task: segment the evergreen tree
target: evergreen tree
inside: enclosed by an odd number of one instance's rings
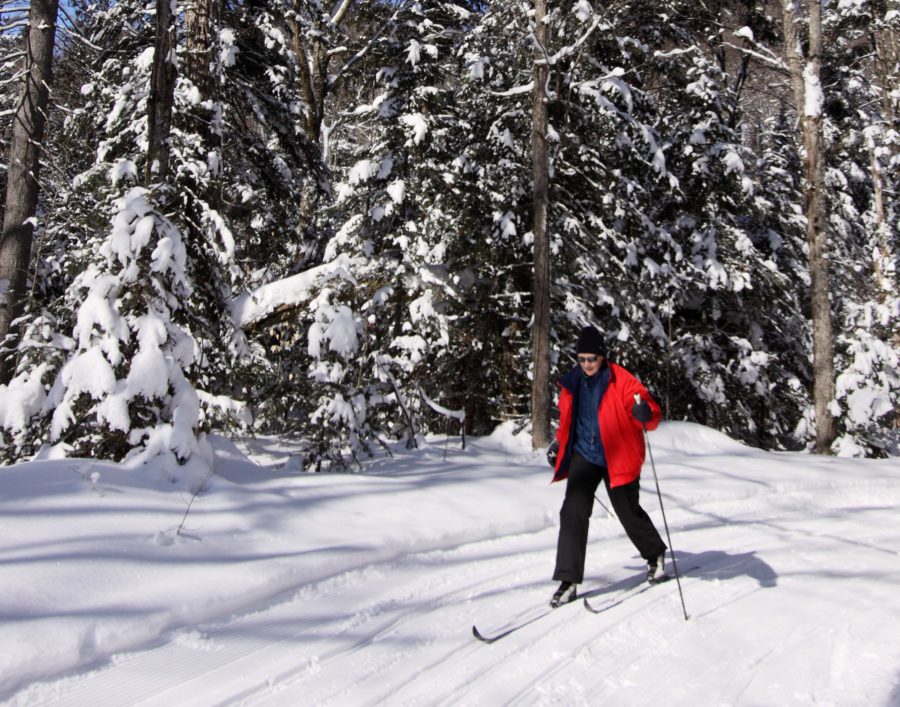
[[[531,355],[532,249],[531,97],[530,90],[534,43],[521,3],[496,2],[474,23],[458,53],[463,80],[459,94],[459,150],[452,166],[462,195],[454,221],[460,237],[451,244],[450,258],[458,303],[453,317],[453,338],[458,350],[447,367],[447,380],[456,381],[461,400],[465,402],[469,429],[479,435],[488,432],[498,420],[523,419],[529,412]]]
[[[897,170],[891,167],[891,151],[898,138],[890,104],[885,102],[880,81],[865,78],[878,76],[872,37],[885,17],[873,15],[877,3],[842,3],[826,10],[824,21],[826,34],[830,37],[824,62],[830,98],[826,104],[826,182],[832,207],[830,220],[835,256],[832,261],[835,283],[836,346],[837,392],[833,410],[838,422],[839,439],[836,444],[837,453],[859,455],[883,454],[898,443],[889,432],[900,404],[900,355],[896,346],[900,311],[896,275],[898,222],[892,199],[885,203],[883,194],[897,188]]]
[[[186,118],[197,101],[195,86],[181,80],[174,88],[174,118],[164,157],[154,154],[154,161],[169,163],[169,170],[148,169],[147,136],[150,71],[155,52],[148,40],[154,29],[141,3],[120,3],[86,18],[86,28],[111,51],[101,53],[97,76],[81,89],[86,102],[73,113],[69,126],[74,133],[99,135],[95,163],[75,179],[69,205],[73,213],[64,236],[68,242],[64,264],[69,274],[64,295],[51,307],[60,315],[38,317],[30,327],[29,344],[14,385],[32,384],[30,419],[23,415],[15,435],[14,454],[23,441],[63,443],[68,453],[118,458],[128,455],[145,461],[161,455],[172,476],[181,461],[208,462],[209,452],[198,432],[208,424],[203,417],[235,406],[216,395],[233,352],[225,282],[229,274],[229,232],[197,194],[216,169],[216,154],[194,154],[193,147],[202,143],[185,130]],[[45,397],[33,384],[53,382]],[[163,179],[141,185],[141,174]],[[66,332],[69,316],[75,324]]]
[[[336,190],[335,218],[343,221],[325,248],[323,258],[326,263],[342,259],[348,266],[322,285],[308,307],[308,350],[312,407],[304,430],[312,441],[309,464],[340,464],[359,457],[404,428],[409,445],[414,444],[423,390],[444,387],[437,370],[449,344],[444,300],[451,290],[446,270],[446,243],[452,240],[452,206],[444,193],[449,189],[447,167],[452,158],[452,93],[446,79],[448,62],[452,61],[459,12],[443,4],[408,3],[393,14],[392,25],[369,51],[382,62],[375,77],[376,93],[371,102],[354,108],[354,124],[342,127],[366,137],[348,156],[348,165]]]
[[[98,6],[79,0],[66,6],[74,24],[59,42],[33,254],[13,380],[0,388],[0,455],[18,461],[53,443],[65,452],[141,462],[159,456],[171,475],[201,473],[208,456],[203,431],[253,423],[257,432],[294,435],[306,451],[306,469],[349,468],[382,445],[452,428],[464,409],[467,432],[484,435],[503,419],[528,425],[532,368],[534,211],[532,123],[535,35],[529,4],[515,1],[222,3],[200,0],[174,16],[178,70],[171,93],[171,128],[150,132],[169,108],[152,90],[156,3],[134,0]],[[803,188],[803,150],[796,138],[796,111],[780,70],[781,20],[750,0],[645,0],[623,4],[547,1],[545,42],[552,300],[551,364],[558,373],[572,365],[570,343],[579,327],[592,322],[606,332],[612,358],[638,372],[663,404],[668,418],[699,421],[769,449],[809,445],[814,439],[811,298]],[[897,218],[897,12],[883,0],[857,0],[824,5],[824,158],[836,340],[836,453],[878,455],[895,452],[898,379]],[[8,147],[14,98],[11,82],[0,84],[0,138]],[[18,69],[12,34],[0,32],[8,76]]]

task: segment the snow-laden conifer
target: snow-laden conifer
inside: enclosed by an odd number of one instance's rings
[[[354,107],[352,129],[368,138],[345,155],[346,167],[336,189],[336,214],[341,223],[323,251],[324,262],[347,257],[348,269],[324,284],[309,305],[311,323],[306,344],[309,356],[312,406],[309,431],[314,441],[311,460],[342,464],[372,450],[373,445],[399,433],[415,444],[422,390],[441,391],[448,386],[439,369],[449,345],[446,298],[452,290],[447,271],[447,243],[453,240],[454,183],[449,164],[452,158],[453,101],[446,69],[452,62],[458,16],[441,4],[410,3],[394,15],[394,24],[370,51],[379,63],[374,79],[374,94],[369,102]]]
[[[833,256],[831,266],[835,287],[832,303],[836,319],[836,398],[832,406],[839,433],[834,450],[841,455],[886,454],[897,448],[897,435],[889,430],[900,403],[900,353],[896,344],[900,318],[900,299],[897,294],[898,222],[895,195],[899,183],[897,95],[886,82],[897,76],[897,66],[884,66],[885,48],[881,43],[884,31],[900,29],[900,17],[879,14],[877,3],[841,3],[834,7],[826,7],[823,22],[829,38],[825,59],[830,99],[824,107],[827,156],[826,187],[829,197]]]
[[[97,135],[94,164],[74,179],[68,202],[74,216],[55,235],[71,244],[61,263],[66,271],[64,293],[30,324],[15,384],[33,382],[38,369],[47,392],[38,411],[35,404],[15,421],[30,417],[25,426],[5,428],[14,437],[11,454],[21,453],[24,444],[46,443],[67,454],[133,459],[136,463],[158,459],[173,478],[184,461],[201,470],[210,458],[202,431],[221,406],[217,393],[227,386],[227,363],[240,346],[240,337],[226,315],[234,247],[228,228],[202,196],[218,170],[219,157],[190,133],[188,115],[201,101],[189,80],[176,85],[174,125],[169,143],[170,169],[161,182],[141,184],[146,159],[149,82],[153,50],[144,43],[153,30],[140,3],[120,3],[91,17],[95,37],[118,50],[106,55],[82,93],[86,101],[72,113],[67,127],[72,133]],[[209,117],[218,113],[214,100],[203,105]]]

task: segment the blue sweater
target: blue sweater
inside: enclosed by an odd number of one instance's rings
[[[593,464],[599,466],[606,467],[606,460],[600,434],[598,414],[599,409],[610,380],[610,368],[605,365],[598,373],[591,377],[581,375],[577,388],[577,406],[575,410],[575,434],[574,451]]]

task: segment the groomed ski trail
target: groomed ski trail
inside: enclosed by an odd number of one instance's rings
[[[473,623],[490,632],[546,606],[555,584],[550,581],[556,544],[556,527],[525,534],[505,535],[356,568],[289,591],[253,612],[168,633],[158,645],[117,656],[90,671],[30,685],[9,698],[9,705],[283,705],[378,705],[579,704],[695,705],[699,702],[795,705],[826,703],[848,706],[885,704],[884,674],[900,666],[900,617],[878,610],[893,603],[900,576],[896,538],[896,509],[900,503],[900,485],[891,477],[815,479],[799,475],[774,484],[748,482],[720,488],[681,481],[680,493],[666,496],[666,507],[680,568],[700,567],[682,577],[689,621],[683,619],[675,582],[667,582],[594,616],[579,607],[565,607],[497,643],[484,646],[470,635]],[[614,520],[596,519],[592,527],[585,587],[609,586],[609,592],[593,594],[597,603],[639,580],[644,566]],[[709,458],[709,479],[727,478],[716,460]],[[870,579],[863,594],[845,589],[861,576]],[[846,614],[848,594],[868,612]],[[653,495],[644,493],[644,506],[659,523]]]
[[[28,704],[30,695],[49,705],[246,705],[485,704],[495,702],[524,704],[589,703],[607,698],[641,682],[639,664],[665,663],[667,652],[694,641],[708,629],[707,619],[777,583],[775,573],[752,552],[741,552],[745,526],[774,524],[778,533],[786,530],[792,521],[759,518],[758,502],[744,501],[747,517],[735,518],[731,529],[686,522],[687,515],[708,514],[709,510],[676,511],[677,537],[684,548],[702,548],[713,534],[721,546],[713,550],[678,553],[683,567],[702,565],[683,579],[691,622],[683,621],[674,582],[667,582],[594,616],[579,607],[564,607],[495,645],[483,645],[471,637],[470,625],[511,622],[546,605],[554,585],[549,579],[555,550],[556,529],[468,544],[454,549],[415,554],[398,561],[361,568],[303,588],[271,606],[227,621],[174,632],[165,644],[121,656],[93,671],[30,688],[9,704]],[[637,583],[644,569],[626,539],[590,543],[589,570],[600,568],[585,583],[609,587],[592,594],[598,604]],[[752,684],[755,674],[772,654],[742,657],[736,679]],[[652,686],[637,703],[652,704]],[[588,665],[597,678],[583,681]],[[669,695],[669,704],[678,704],[677,690]],[[798,503],[778,502],[796,509]],[[720,542],[732,535],[726,548]]]

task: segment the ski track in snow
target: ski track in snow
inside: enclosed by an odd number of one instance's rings
[[[895,596],[900,579],[896,510],[900,502],[899,479],[802,477],[774,485],[755,483],[745,467],[740,494],[698,490],[690,504],[678,504],[676,493],[663,498],[681,571],[681,583],[690,620],[685,622],[675,580],[617,602],[623,591],[639,582],[644,567],[615,521],[594,510],[584,591],[594,606],[609,609],[592,616],[578,602],[554,611],[493,644],[482,644],[470,635],[473,623],[488,636],[545,612],[554,585],[551,580],[557,528],[505,535],[362,566],[283,593],[255,611],[173,631],[145,649],[115,655],[89,670],[25,686],[4,704],[101,707],[105,705],[626,705],[897,705],[900,687],[885,695],[886,676],[900,672],[900,601]],[[663,531],[655,494],[645,487],[643,503]]]

